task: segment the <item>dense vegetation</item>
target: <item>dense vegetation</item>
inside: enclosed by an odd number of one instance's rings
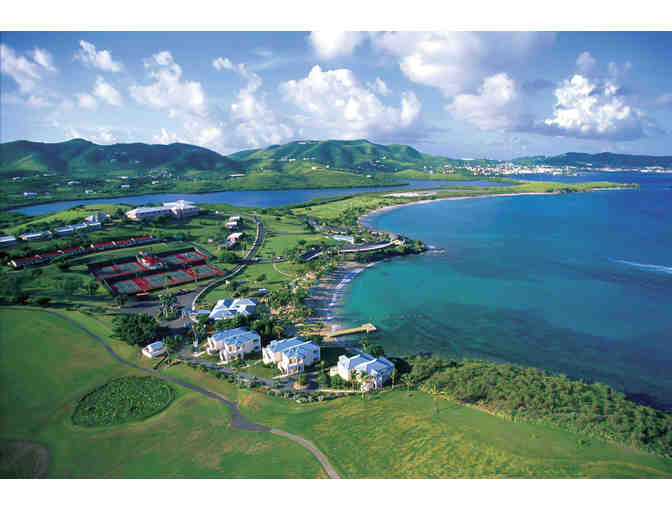
[[[657,156],[605,153],[592,154],[584,153],[570,152],[564,154],[550,157],[538,156],[513,159],[513,163],[535,165],[568,166],[574,166],[600,168],[641,168],[649,166],[661,166],[667,168],[672,168],[672,156]]]
[[[143,420],[159,412],[168,407],[175,397],[175,390],[169,385],[160,379],[153,377],[125,377],[115,379],[85,395],[78,404],[72,416],[73,424],[89,427],[114,425]]]
[[[114,318],[114,337],[132,345],[144,346],[155,341],[160,332],[160,327],[158,322],[152,315],[142,313],[136,314],[123,314]]]
[[[663,412],[639,405],[627,399],[625,395],[599,382],[592,384],[567,379],[564,375],[554,375],[532,368],[526,368],[514,365],[479,361],[446,361],[435,357],[427,358],[419,357],[410,358],[408,376],[413,384],[420,384],[422,390],[442,395],[460,402],[475,405],[488,411],[520,421],[553,425],[599,438],[633,446],[646,451],[672,457],[672,417]]]

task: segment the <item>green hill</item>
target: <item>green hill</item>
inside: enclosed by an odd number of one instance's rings
[[[636,169],[655,166],[667,168],[672,168],[672,156],[657,156],[605,153],[592,154],[586,153],[569,152],[564,154],[550,157],[537,156],[531,157],[517,158],[513,160],[514,163],[523,164],[535,164],[555,166],[572,166],[592,168],[623,168]]]
[[[74,139],[69,141],[57,143],[46,143],[26,141],[18,141],[0,144],[0,169],[3,173],[12,172],[18,175],[40,172],[47,172],[61,174],[67,176],[80,176],[99,177],[103,172],[122,171],[134,176],[145,175],[153,171],[164,170],[180,174],[190,171],[227,173],[241,171],[240,163],[207,149],[191,145],[176,143],[168,145],[154,145],[139,143],[100,145],[81,139]]]
[[[448,158],[424,154],[407,145],[382,145],[363,140],[344,141],[340,140],[317,141],[313,140],[303,140],[280,145],[273,145],[263,149],[242,151],[228,156],[233,159],[244,163],[251,169],[265,169],[280,170],[300,162],[326,166],[352,172],[393,172],[408,169],[424,170],[437,169],[443,165],[453,166],[462,162]]]

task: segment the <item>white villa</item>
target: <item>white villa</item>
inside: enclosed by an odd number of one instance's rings
[[[262,351],[262,356],[264,364],[277,363],[278,368],[285,374],[290,374],[304,371],[305,367],[312,365],[320,360],[320,347],[314,343],[309,341],[305,341],[297,336],[293,338],[276,340],[269,343]]]
[[[238,358],[244,358],[246,353],[257,352],[261,350],[261,338],[259,334],[254,331],[249,331],[243,327],[215,332],[207,340],[207,353],[212,354],[219,352],[219,356],[222,361],[227,361]]]
[[[363,353],[350,357],[343,355],[339,357],[337,366],[331,369],[330,374],[334,375],[338,374],[341,378],[347,381],[351,379],[351,371],[355,371],[358,375],[358,379],[363,375],[371,376],[370,382],[363,387],[363,391],[380,388],[386,381],[390,379],[394,368],[394,363],[383,357],[375,358],[368,354]]]
[[[223,299],[218,301],[209,314],[209,318],[215,320],[229,319],[234,317],[239,314],[246,316],[255,313],[257,304],[255,300],[246,298],[238,298],[233,300],[229,300]]]
[[[142,349],[142,354],[149,358],[155,358],[165,353],[166,352],[166,348],[162,341],[157,341],[148,345]]]

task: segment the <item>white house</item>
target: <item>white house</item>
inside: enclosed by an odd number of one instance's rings
[[[162,341],[157,341],[148,345],[142,349],[142,354],[149,358],[155,358],[165,353],[166,352],[166,348]]]
[[[23,240],[28,242],[32,241],[36,241],[44,239],[51,239],[53,234],[49,231],[40,231],[42,232],[27,233],[21,234],[19,237]]]
[[[11,235],[6,235],[8,236],[4,236],[0,237],[0,247],[9,246],[15,244],[16,244],[17,240],[15,236]]]
[[[320,347],[313,342],[307,341],[296,346],[288,348],[281,353],[282,358],[277,366],[285,374],[291,374],[303,372],[305,368],[314,364],[320,360]]]
[[[209,314],[209,318],[215,320],[229,319],[234,317],[239,314],[246,316],[255,313],[257,304],[254,300],[246,298],[239,298],[232,300],[227,300],[223,299],[218,301]]]
[[[172,215],[180,218],[185,217],[190,217],[199,214],[200,209],[191,202],[183,200],[179,200],[174,202],[165,202],[162,206],[146,207],[139,207],[126,212],[126,216],[131,219],[136,221],[140,220],[149,219],[162,216]]]
[[[178,200],[174,202],[167,202],[163,204],[165,207],[169,208],[170,212],[175,216],[181,218],[194,216],[200,214],[200,210],[193,202],[182,200]]]
[[[110,220],[110,215],[105,214],[101,212],[98,212],[94,214],[89,216],[88,216],[83,220],[88,223],[100,222],[101,224],[106,222]]]
[[[301,344],[305,342],[304,340],[298,337],[292,337],[294,338],[274,340],[270,342],[267,346],[262,349],[262,353],[263,363],[266,364],[277,363],[281,361],[283,351]]]
[[[372,376],[369,382],[363,390],[366,391],[381,387],[386,381],[390,379],[395,365],[390,361],[383,357],[375,358],[368,354],[363,353],[350,357],[343,355],[340,356],[335,370],[331,370],[332,375],[337,374],[346,381],[351,379],[351,374],[353,370],[358,374],[358,378],[364,375]]]
[[[164,216],[171,214],[171,210],[169,208],[161,206],[154,207],[142,207],[136,208],[126,212],[125,215],[130,219],[135,221],[139,221],[147,219],[152,219],[157,217]]]
[[[54,230],[57,235],[61,236],[65,236],[73,234],[75,231],[74,227],[72,225],[68,225],[66,226],[60,227],[56,227]]]
[[[222,361],[228,361],[238,358],[244,358],[246,354],[261,351],[261,338],[259,334],[254,331],[249,331],[244,328],[236,328],[228,330],[218,331],[209,337],[207,341],[208,345],[207,352],[211,354],[219,351],[219,356]]]

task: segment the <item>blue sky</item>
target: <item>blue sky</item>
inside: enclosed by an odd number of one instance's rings
[[[604,151],[669,155],[672,124],[672,33],[653,32],[330,32],[2,32],[0,41],[1,141],[24,139],[54,142],[80,136],[98,143],[130,142],[167,143],[178,141],[205,146],[223,154],[298,139],[366,139],[382,143],[407,143],[429,153],[460,157],[508,158],[522,155]]]

